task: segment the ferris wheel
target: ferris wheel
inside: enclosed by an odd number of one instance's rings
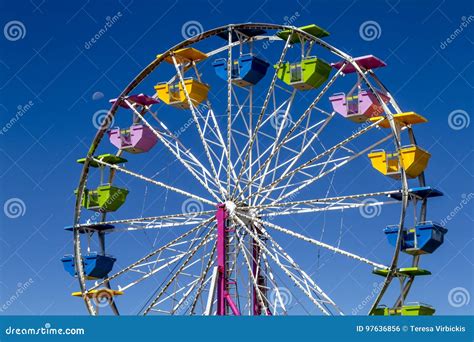
[[[325,251],[329,261],[338,260],[328,273],[347,273],[354,263],[382,283],[365,313],[373,315],[431,315],[436,311],[428,304],[406,302],[415,278],[431,274],[420,266],[420,256],[434,252],[442,243],[447,229],[427,219],[428,200],[443,194],[426,184],[424,173],[431,155],[415,140],[413,126],[428,120],[413,111],[402,111],[393,96],[376,75],[374,70],[387,66],[382,60],[372,55],[353,57],[327,43],[328,32],[314,24],[302,27],[247,23],[229,25],[210,30],[185,40],[160,54],[114,99],[84,158],[78,160],[83,166],[76,194],[74,225],[65,229],[72,231],[75,252],[62,258],[63,267],[78,280],[80,290],[72,294],[83,299],[90,314],[258,315],[314,314],[343,315],[344,304],[326,280],[325,268],[313,272],[309,262]],[[369,225],[360,212],[390,207],[386,228],[371,230],[385,238],[382,258],[374,259],[369,250],[353,251],[342,239],[342,217],[347,214],[353,224]],[[400,262],[402,257],[409,258],[408,266]],[[299,222],[311,223],[310,231]]]

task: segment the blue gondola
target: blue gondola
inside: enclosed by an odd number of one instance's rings
[[[80,226],[79,231],[81,234],[95,232],[103,232],[103,233],[111,231],[115,228],[113,225],[97,223],[96,224],[92,224],[88,225],[84,224]],[[64,230],[73,232],[73,226],[67,226],[63,228],[65,229]]]
[[[74,263],[74,257],[71,255],[65,255],[61,260],[63,264],[64,270],[70,274],[71,276],[75,276],[76,274]]]
[[[265,75],[269,66],[269,63],[251,54],[243,54],[237,59],[233,61],[231,73],[232,83],[242,87],[252,86],[258,83]],[[226,81],[228,77],[227,72],[227,59],[223,58],[220,58],[215,60],[212,64],[218,77]]]
[[[443,196],[442,192],[436,189],[429,186],[425,186],[421,187],[415,187],[407,190],[412,197],[415,197],[421,199]],[[402,194],[403,193],[399,192],[397,193],[391,194],[388,196],[397,200],[402,200]]]
[[[423,222],[410,229],[405,229],[402,235],[403,239],[401,245],[401,251],[402,251],[408,254],[415,255],[433,253],[444,241],[444,236],[448,230],[439,224],[431,222]],[[396,245],[398,230],[398,226],[389,226],[384,229],[384,233],[386,234],[388,241],[392,246]]]
[[[116,260],[117,259],[109,255],[103,255],[93,252],[94,253],[89,253],[83,256],[83,262],[84,272],[88,280],[101,279],[106,278],[109,272],[111,271]],[[76,276],[75,264],[73,255],[65,255],[61,260],[63,264],[64,269],[72,276]]]

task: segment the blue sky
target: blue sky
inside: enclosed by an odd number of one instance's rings
[[[433,271],[433,276],[418,280],[409,299],[429,303],[437,308],[439,314],[455,315],[472,313],[472,302],[459,306],[449,304],[448,293],[459,286],[472,295],[473,275],[472,231],[473,225],[473,203],[464,201],[473,191],[472,127],[470,121],[473,111],[472,93],[473,9],[469,1],[318,1],[314,0],[282,1],[241,1],[237,4],[223,1],[169,1],[151,2],[131,0],[72,3],[32,0],[0,3],[0,22],[3,28],[13,21],[20,21],[20,37],[5,30],[0,39],[0,67],[2,79],[0,90],[0,124],[3,128],[0,138],[0,203],[2,207],[12,199],[20,199],[22,207],[18,216],[0,212],[0,307],[9,302],[1,314],[85,314],[84,305],[69,295],[77,288],[76,282],[63,271],[59,259],[64,254],[72,252],[72,236],[62,229],[72,223],[74,200],[72,193],[78,182],[81,167],[74,161],[85,154],[96,130],[92,122],[93,113],[109,108],[107,100],[115,97],[156,55],[182,40],[182,25],[195,20],[206,30],[229,23],[262,22],[282,24],[293,16],[295,27],[315,23],[331,33],[327,41],[353,56],[375,54],[389,65],[378,73],[403,109],[415,111],[429,118],[429,123],[415,128],[418,142],[433,155],[427,172],[427,183],[443,191],[445,196],[430,202],[428,218],[438,222],[451,215],[445,244],[434,254],[423,259],[423,266]],[[338,259],[318,274],[349,313],[371,292],[375,279],[368,268]],[[395,223],[397,213],[385,210],[371,221],[358,217],[359,224],[344,226],[343,246],[348,250],[362,251],[383,239],[382,227]],[[168,155],[154,160],[155,172],[162,169],[164,180],[173,181],[173,170],[165,166],[173,161]],[[281,243],[304,264],[313,267],[312,256],[307,258],[288,240],[279,235]],[[360,33],[360,26],[369,21],[377,23],[377,38],[364,40]],[[389,263],[390,247],[382,242],[371,255],[382,262]],[[354,193],[377,189],[368,176],[354,187]],[[119,16],[115,23],[93,44],[91,40],[113,15]],[[163,207],[180,209],[181,203],[173,198],[166,200],[157,193]],[[170,127],[178,128],[188,119],[176,115],[168,117]],[[118,241],[114,255],[119,258],[128,240]],[[16,300],[8,300],[26,283],[31,284]],[[188,185],[185,179],[177,179],[175,184]],[[129,253],[140,255],[147,251],[135,250]],[[345,188],[342,177],[336,187]],[[339,222],[337,216],[327,219]],[[305,222],[299,221],[304,230]]]

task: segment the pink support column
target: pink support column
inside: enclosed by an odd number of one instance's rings
[[[217,246],[218,268],[217,291],[217,315],[227,315],[227,304],[234,315],[240,315],[240,312],[228,291],[229,279],[227,279],[226,259],[227,255],[227,249],[226,244],[228,240],[227,234],[228,232],[226,224],[228,214],[224,203],[220,203],[218,207],[216,215],[217,225]]]
[[[235,303],[232,299],[230,295],[227,292],[226,297],[226,299],[234,315],[239,316],[240,316],[240,312]]]
[[[226,271],[226,237],[227,233],[226,228],[227,212],[225,208],[225,204],[220,203],[218,207],[216,215],[217,225],[217,245],[218,269],[217,292],[217,315],[226,315],[226,294],[227,290]]]

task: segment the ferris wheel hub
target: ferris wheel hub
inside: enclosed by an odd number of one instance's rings
[[[234,215],[235,211],[235,210],[237,206],[233,201],[226,201],[225,204],[225,206],[229,216],[230,216]]]

